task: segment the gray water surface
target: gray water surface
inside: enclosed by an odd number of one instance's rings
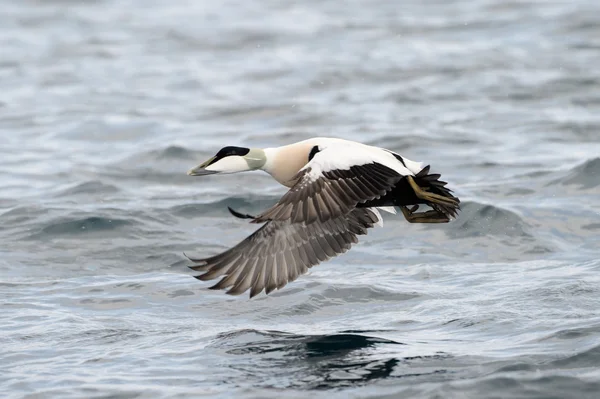
[[[175,397],[298,398],[598,398],[600,394],[600,6],[596,0],[511,2],[500,0],[452,1],[224,1],[4,1],[0,18],[0,395],[7,398],[171,398]],[[248,213],[258,213],[274,203],[286,190],[262,173],[192,178],[185,172],[226,145],[277,146],[316,136],[334,136],[386,147],[440,172],[464,203],[457,221],[442,225],[408,224],[401,216],[385,215],[385,227],[373,230],[348,253],[319,266],[278,292],[253,298],[228,296],[191,277],[183,252],[206,257],[233,245],[257,227],[229,216],[227,205]]]

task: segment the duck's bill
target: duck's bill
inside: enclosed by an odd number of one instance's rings
[[[215,157],[213,157],[208,160],[200,165],[191,169],[187,172],[188,175],[193,176],[201,176],[214,174],[219,172],[218,171],[210,170],[206,170],[206,166],[207,167],[214,161]]]

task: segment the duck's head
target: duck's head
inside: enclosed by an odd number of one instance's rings
[[[200,176],[221,173],[225,174],[260,169],[265,165],[267,159],[264,150],[260,149],[253,149],[242,147],[228,146],[221,149],[217,154],[198,166],[193,168],[188,171],[188,175],[195,176]]]

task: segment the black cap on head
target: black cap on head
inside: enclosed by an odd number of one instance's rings
[[[221,159],[228,156],[244,156],[249,153],[250,149],[249,148],[230,146],[228,146],[223,148],[217,153],[215,157],[215,161],[219,159]]]

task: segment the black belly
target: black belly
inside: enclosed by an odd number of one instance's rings
[[[418,198],[405,177],[396,184],[396,186],[383,197],[359,204],[358,207],[396,206],[408,206],[420,204],[426,204],[440,209],[444,213],[450,212],[450,214],[454,214],[456,210],[447,209],[443,206],[429,203],[428,201]],[[446,182],[439,180],[440,174],[428,174],[429,168],[428,166],[412,178],[419,187],[423,188],[432,193],[456,200],[458,204],[454,208],[458,209],[458,205],[459,201],[446,186]]]
[[[362,203],[360,203],[356,206],[361,207],[393,206],[407,206],[419,204],[423,204],[427,203],[416,196],[414,191],[409,184],[406,178],[402,178],[391,191],[390,191],[383,197]],[[420,182],[415,178],[415,182],[421,186]]]

